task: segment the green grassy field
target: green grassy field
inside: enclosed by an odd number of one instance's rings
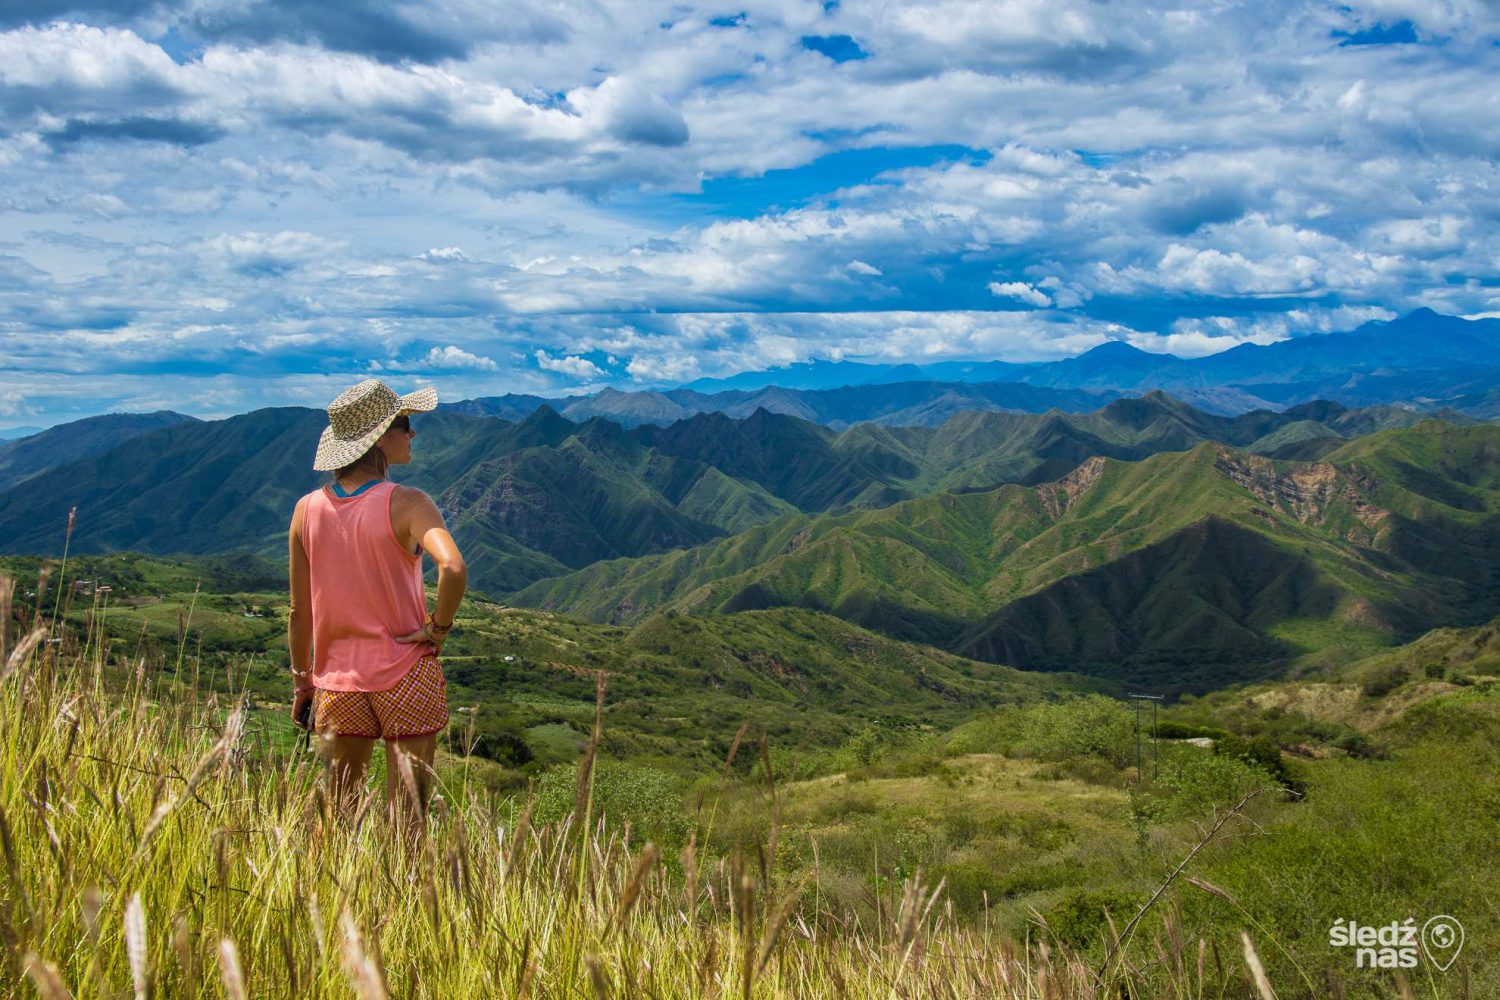
[[[1438,630],[1409,645],[1303,664],[1301,676],[1184,698],[1161,714],[1162,732],[1218,739],[1146,741],[1140,776],[1132,712],[1097,681],[1009,670],[891,639],[801,608],[701,617],[661,615],[628,629],[469,600],[445,655],[456,709],[438,765],[441,797],[424,849],[404,854],[375,806],[351,829],[318,807],[314,767],[286,716],[282,599],[242,563],[224,578],[199,562],[128,558],[72,565],[67,578],[120,581],[142,604],[80,591],[48,644],[11,663],[0,686],[0,786],[10,878],[0,897],[7,957],[0,989],[47,988],[48,967],[76,993],[117,991],[133,979],[125,915],[138,893],[147,934],[136,963],[151,996],[220,996],[226,991],[222,940],[232,940],[249,995],[582,996],[1258,996],[1241,933],[1246,931],[1278,997],[1494,996],[1499,988],[1500,905],[1486,873],[1500,808],[1500,686],[1493,677],[1500,627]],[[1370,970],[1328,945],[1328,926],[1343,917],[1371,924],[1444,912],[1462,919],[1469,941],[1453,969]],[[582,772],[599,669],[607,677],[596,765]],[[36,613],[25,600],[31,564],[11,563],[19,581],[13,640]]]

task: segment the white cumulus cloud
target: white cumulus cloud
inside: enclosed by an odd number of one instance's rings
[[[467,263],[471,259],[460,248],[453,246],[447,246],[438,248],[431,248],[418,255],[419,259],[432,263]]]
[[[1044,292],[1026,282],[991,282],[988,286],[990,292],[997,297],[1009,298],[1040,308],[1045,308],[1052,305],[1052,299]]]
[[[545,350],[538,349],[533,353],[538,366],[545,370],[551,371],[577,378],[595,378],[605,375],[604,371],[591,361],[578,355],[551,357]]]
[[[432,347],[422,359],[419,366],[429,368],[448,369],[495,370],[498,366],[492,359],[474,354],[452,345],[441,347]]]

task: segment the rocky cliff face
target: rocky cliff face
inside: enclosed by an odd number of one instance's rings
[[[1294,517],[1303,523],[1324,521],[1329,508],[1339,502],[1345,503],[1365,528],[1375,529],[1390,513],[1369,500],[1374,482],[1357,470],[1345,470],[1328,463],[1309,463],[1286,470],[1269,460],[1241,453],[1219,451],[1214,467],[1268,506]]]
[[[1096,456],[1086,460],[1073,471],[1060,480],[1037,487],[1038,496],[1050,516],[1054,518],[1060,517],[1078,498],[1097,482],[1106,467],[1106,459]]]

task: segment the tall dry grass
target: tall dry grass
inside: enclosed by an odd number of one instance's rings
[[[442,796],[417,844],[394,834],[381,800],[367,792],[345,818],[325,802],[312,756],[271,744],[266,709],[174,680],[175,670],[112,658],[97,614],[83,635],[58,626],[59,642],[43,642],[53,625],[36,615],[0,636],[0,837],[5,873],[0,882],[0,994],[11,996],[258,997],[817,998],[1051,998],[1264,996],[1269,988],[1247,937],[1245,956],[1221,955],[1165,918],[1156,932],[1135,934],[1110,960],[1110,970],[1038,940],[1016,941],[953,920],[941,887],[914,876],[867,926],[816,910],[817,893],[778,874],[774,841],[719,857],[703,857],[695,837],[671,870],[656,847],[609,833],[594,804],[588,765],[581,769],[576,814],[556,825],[533,824],[529,808],[495,800],[465,782],[466,767],[445,768],[436,781]]]

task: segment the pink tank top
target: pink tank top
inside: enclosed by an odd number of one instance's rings
[[[400,644],[394,638],[418,630],[426,619],[426,601],[419,555],[407,550],[394,533],[389,512],[396,484],[383,481],[352,497],[336,497],[328,486],[307,495],[302,536],[310,567],[313,627],[313,685],[331,691],[384,691],[396,686],[420,657],[435,653],[434,647],[427,643]]]

